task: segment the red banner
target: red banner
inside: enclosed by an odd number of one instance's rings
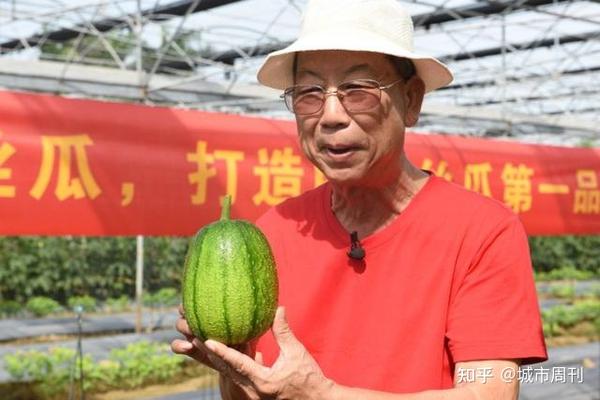
[[[291,122],[185,110],[63,98],[45,95],[0,92],[0,235],[134,235],[190,235],[219,216],[219,198],[227,192],[234,197],[233,217],[254,220],[270,206],[322,183],[324,179],[302,156],[297,143],[295,124]],[[416,164],[458,184],[504,202],[519,214],[530,234],[600,234],[600,149],[544,146],[452,136],[408,134],[406,146],[409,158]]]

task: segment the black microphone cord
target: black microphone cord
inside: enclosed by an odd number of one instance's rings
[[[365,256],[365,250],[362,248],[358,239],[358,235],[357,231],[353,231],[350,235],[350,249],[347,253],[348,257],[349,257],[356,260],[362,260]]]

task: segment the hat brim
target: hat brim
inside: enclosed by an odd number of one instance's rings
[[[342,32],[337,30],[329,35],[323,32],[318,35],[302,37],[287,47],[272,53],[266,58],[257,75],[258,81],[263,85],[282,90],[294,85],[293,72],[294,55],[299,52],[326,50],[355,51],[364,51],[378,53],[410,59],[415,66],[417,75],[424,81],[426,92],[428,92],[447,85],[454,79],[448,67],[435,58],[408,51],[397,44],[370,32],[353,29]]]

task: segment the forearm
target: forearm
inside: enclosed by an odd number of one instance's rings
[[[517,380],[510,382],[503,382],[499,380],[492,381],[460,384],[451,389],[439,390],[431,390],[413,393],[395,394],[356,388],[347,387],[335,384],[327,397],[326,395],[327,400],[432,400],[517,400],[519,392],[519,384]]]
[[[519,391],[519,381],[515,379],[506,379],[510,376],[514,377],[518,376],[518,370],[519,360],[483,360],[456,363],[455,388],[443,390],[431,390],[414,393],[402,394],[395,394],[348,387],[335,384],[327,400],[446,400],[517,400]],[[478,379],[472,382],[461,382],[461,371],[485,369],[490,371],[485,379]]]
[[[443,390],[433,390],[415,393],[403,394],[395,394],[336,385],[332,391],[330,398],[327,400],[418,400],[483,400],[472,387],[462,387]]]

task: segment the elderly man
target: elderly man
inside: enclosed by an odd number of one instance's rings
[[[269,55],[258,75],[260,83],[284,90],[284,100],[296,118],[303,153],[327,176],[328,183],[271,209],[258,222],[274,248],[280,282],[280,305],[271,332],[243,348],[234,349],[210,340],[203,343],[193,338],[183,317],[176,326],[188,339],[172,342],[173,351],[188,355],[220,372],[224,399],[516,399],[518,394],[517,368],[521,364],[546,360],[546,356],[526,237],[518,218],[500,203],[460,188],[412,165],[404,151],[404,129],[417,123],[424,94],[453,80],[447,68],[435,59],[412,52],[412,21],[395,0],[312,0],[308,5],[299,39],[287,48]]]

